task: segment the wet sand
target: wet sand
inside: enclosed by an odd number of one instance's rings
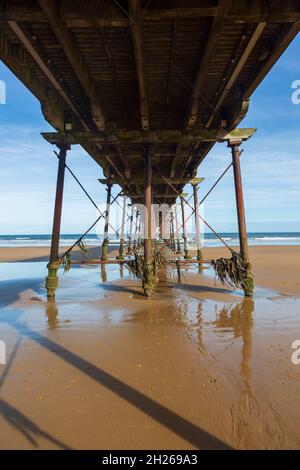
[[[256,284],[260,286],[275,289],[281,293],[290,295],[300,295],[300,277],[299,272],[300,250],[300,246],[253,246],[249,248]],[[33,261],[43,261],[47,262],[49,258],[49,247],[16,247],[12,248],[0,248],[0,262]],[[228,257],[228,250],[225,248],[204,248],[204,255],[205,259],[210,259],[222,257]],[[102,250],[98,247],[89,248],[89,256],[94,259],[99,258]],[[74,250],[72,259],[76,260],[81,258],[78,250]],[[115,256],[118,248],[111,246],[109,252],[111,256]],[[61,254],[65,251],[66,247],[60,249]]]
[[[215,285],[213,275],[186,272],[183,286],[161,274],[161,281],[151,301],[143,298],[140,284],[117,266],[108,266],[101,274],[99,266],[75,267],[61,278],[56,303],[47,304],[44,291],[45,261],[36,261],[47,254],[49,248],[38,248],[27,253],[19,251],[19,259],[30,258],[31,262],[0,263],[0,339],[7,343],[7,365],[0,368],[0,449],[92,448],[105,449],[224,449],[281,449],[300,448],[300,366],[291,364],[292,342],[300,337],[299,247],[252,247],[251,252],[257,286],[254,300],[244,300],[241,292]],[[205,249],[205,257],[220,256],[222,249]],[[0,251],[1,259],[7,256]]]

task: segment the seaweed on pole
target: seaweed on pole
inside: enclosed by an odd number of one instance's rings
[[[242,288],[246,296],[250,297],[253,296],[254,286],[253,276],[251,270],[251,265],[247,259],[240,253],[238,253],[231,249],[231,258],[222,258],[210,261],[213,268],[217,277],[223,285],[226,285],[235,288]]]
[[[60,258],[60,265],[64,265],[64,273],[68,272],[70,270],[71,266],[71,258],[72,250],[77,246],[79,249],[82,256],[85,260],[88,258],[88,250],[85,244],[81,238],[71,249],[70,249],[66,251],[64,255]]]
[[[133,249],[133,258],[129,260],[124,263],[127,268],[133,275],[135,277],[142,280],[142,284],[146,297],[150,297],[151,296],[156,284],[158,283],[158,279],[157,275],[158,269],[165,269],[167,261],[161,252],[157,251],[153,254],[152,259],[150,263],[146,263],[144,256],[135,249]]]

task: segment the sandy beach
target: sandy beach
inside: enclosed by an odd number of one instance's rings
[[[140,283],[118,266],[107,266],[105,272],[97,266],[73,267],[69,273],[60,276],[60,285],[55,303],[47,303],[44,287],[45,269],[49,248],[0,248],[0,339],[7,344],[7,366],[0,366],[0,449],[7,449],[231,449],[291,449],[300,447],[300,367],[291,363],[292,342],[300,337],[300,246],[250,247],[256,286],[255,299],[245,299],[241,293],[215,283],[213,273],[198,274],[196,269],[185,271],[183,285],[178,286],[174,276],[161,274],[161,280],[152,299],[143,298]],[[205,248],[205,258],[216,258],[227,253],[221,248]]]

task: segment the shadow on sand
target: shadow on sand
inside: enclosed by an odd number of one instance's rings
[[[5,310],[0,311],[0,322],[7,323],[18,331],[21,337],[26,336],[80,371],[84,374],[109,390],[158,422],[194,446],[199,449],[229,449],[230,447],[225,443],[186,419],[180,416],[163,405],[143,394],[124,382],[48,338],[35,331],[19,320],[19,317],[25,313],[20,309]],[[41,429],[30,420],[13,407],[2,400],[0,402],[0,412],[5,419],[25,436],[31,444],[36,446],[37,442],[31,434],[42,437],[44,437],[61,448],[66,448],[68,447]],[[41,285],[41,280],[34,279],[21,282],[19,291],[15,290],[13,296],[9,302],[1,302],[0,307],[7,306],[20,298],[20,294],[24,288],[40,289]],[[5,377],[7,377],[13,360],[16,355],[16,349],[11,358],[10,363],[5,370]],[[3,384],[4,377],[0,380]]]

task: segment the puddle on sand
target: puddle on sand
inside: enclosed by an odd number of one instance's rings
[[[45,302],[44,278],[46,270],[45,263],[36,262],[34,263],[0,263],[0,303],[2,320],[6,317],[3,309],[10,308],[22,298],[23,291],[32,290],[29,298],[40,298],[43,302],[33,301],[27,302],[22,314],[27,321],[34,321],[42,327],[46,321],[49,327],[78,326],[92,322],[102,324],[122,324],[122,322],[148,322],[166,323],[174,322],[185,329],[189,337],[200,350],[216,357],[223,350],[229,351],[239,345],[247,350],[250,339],[257,336],[284,334],[295,339],[300,335],[300,299],[279,295],[271,290],[257,288],[253,300],[236,297],[231,303],[212,300],[194,299],[184,287],[173,288],[163,283],[159,285],[153,299],[147,302],[136,289],[137,283],[131,287],[132,280],[127,270],[113,264],[101,269],[97,266],[76,267],[60,277],[57,293],[57,300],[54,304]],[[32,309],[45,312],[42,316],[32,313]]]

